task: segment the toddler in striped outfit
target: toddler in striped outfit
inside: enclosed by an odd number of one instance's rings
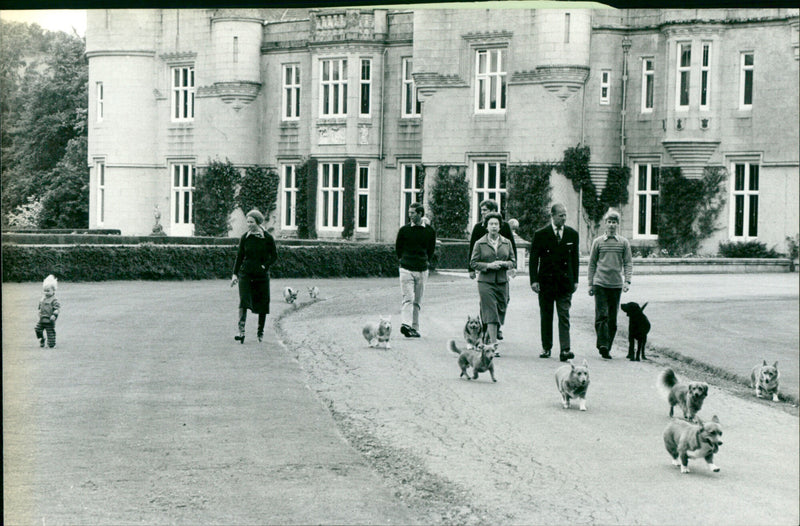
[[[55,293],[57,288],[57,279],[52,275],[48,275],[43,282],[43,295],[38,305],[39,319],[35,327],[35,332],[40,344],[40,347],[44,347],[45,343],[44,334],[46,331],[48,347],[53,348],[56,344],[55,322],[60,312],[60,305],[58,301],[55,297]]]

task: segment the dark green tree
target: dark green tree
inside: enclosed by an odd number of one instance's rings
[[[51,181],[42,199],[42,210],[39,217],[38,228],[88,228],[89,210],[89,178],[86,164],[87,154],[87,140],[84,135],[71,140],[68,145],[64,156],[50,173]]]
[[[549,207],[552,189],[550,178],[554,165],[549,163],[512,166],[508,168],[507,181],[507,196],[506,219],[514,218],[519,221],[519,235],[524,239],[532,241],[534,232],[549,221]]]
[[[469,213],[469,188],[464,167],[443,165],[438,167],[431,195],[430,203],[433,215],[432,223],[437,233],[437,237],[446,238],[465,239],[468,225]]]
[[[277,200],[279,181],[279,177],[277,173],[262,166],[252,166],[246,168],[244,177],[241,180],[239,190],[236,196],[236,205],[245,213],[253,209],[258,209],[268,220],[274,212],[277,206]]]
[[[355,158],[347,158],[344,163],[343,168],[343,202],[342,206],[343,220],[343,226],[342,237],[346,239],[352,238],[354,232],[355,222],[355,191],[357,164]]]
[[[207,168],[201,170],[196,180],[194,196],[194,214],[195,234],[201,236],[226,236],[229,230],[229,217],[236,205],[234,196],[236,184],[240,182],[241,176],[239,171],[227,158],[225,162],[217,160],[209,161]]]

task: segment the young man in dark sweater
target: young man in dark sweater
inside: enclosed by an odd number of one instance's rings
[[[423,222],[424,208],[422,204],[414,202],[409,207],[408,214],[410,223],[399,229],[396,241],[396,251],[399,261],[399,275],[403,298],[402,309],[402,323],[400,331],[405,337],[420,337],[419,330],[419,313],[425,285],[428,275],[429,263],[434,254],[436,238],[436,234],[433,228]]]

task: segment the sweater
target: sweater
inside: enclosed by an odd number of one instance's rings
[[[408,224],[399,229],[396,241],[396,253],[399,260],[400,267],[410,271],[416,271],[416,272],[428,270],[429,262],[433,257],[435,249],[436,237],[435,231],[431,226],[414,225]]]
[[[630,283],[632,275],[632,257],[631,248],[628,240],[620,235],[613,237],[604,234],[593,241],[589,259],[588,272],[588,283],[590,287],[596,285],[608,288],[623,288],[623,273],[625,283]]]

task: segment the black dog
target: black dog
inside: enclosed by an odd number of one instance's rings
[[[645,345],[651,326],[647,316],[642,312],[648,303],[644,303],[641,307],[636,303],[632,302],[621,305],[621,309],[626,313],[630,320],[629,329],[629,349],[627,359],[635,361],[646,360],[645,353]],[[636,343],[636,352],[634,356],[634,343]]]

